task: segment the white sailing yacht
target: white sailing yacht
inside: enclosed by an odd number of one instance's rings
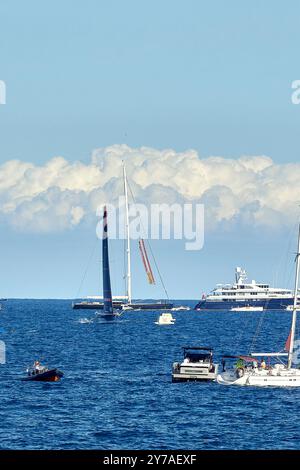
[[[296,387],[300,387],[300,370],[294,362],[296,358],[295,349],[295,340],[296,324],[298,304],[299,264],[300,264],[300,225],[299,223],[298,238],[298,242],[296,258],[296,268],[293,310],[290,334],[287,341],[284,352],[266,353],[252,353],[248,356],[224,356],[223,361],[223,372],[217,376],[217,382],[224,385],[257,386]],[[225,358],[233,358],[237,360],[236,366],[228,371],[225,370]],[[265,359],[268,357],[269,365],[266,364]],[[275,364],[271,366],[271,360],[275,360]],[[286,364],[283,359],[287,359]]]
[[[123,161],[123,177],[124,185],[125,207],[125,220],[126,242],[126,257],[127,271],[125,275],[126,283],[126,293],[125,297],[127,302],[121,306],[123,310],[165,310],[173,308],[173,303],[166,300],[152,301],[143,302],[139,301],[133,301],[132,296],[131,267],[131,259],[130,236],[129,215],[128,184],[125,165]],[[155,284],[155,280],[149,260],[143,239],[139,239],[139,248],[143,264],[145,269],[149,284]],[[166,295],[167,293],[163,283],[163,285]]]

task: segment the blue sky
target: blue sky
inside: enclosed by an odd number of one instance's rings
[[[285,4],[279,1],[176,1],[73,1],[43,3],[36,1],[12,1],[0,5],[0,79],[7,83],[7,105],[0,105],[0,164],[15,159],[41,166],[55,156],[62,156],[67,160],[88,163],[92,151],[97,148],[124,143],[133,148],[147,146],[158,149],[171,148],[178,152],[193,148],[203,157],[217,155],[226,158],[237,158],[243,155],[267,155],[280,164],[299,161],[299,139],[300,107],[291,104],[291,82],[299,77],[298,51],[300,36],[299,23],[300,3],[292,0]],[[25,297],[72,297],[76,295],[95,238],[93,226],[82,225],[59,233],[23,233],[3,223],[1,230],[1,263],[0,290],[2,296]],[[272,282],[275,269],[274,258],[286,249],[287,228],[273,232],[250,231],[235,226],[229,233],[212,232],[207,235],[204,249],[197,253],[186,253],[179,242],[155,242],[156,254],[171,296],[195,298],[219,281],[229,281],[235,264],[244,264],[253,276]],[[91,264],[88,281],[82,294],[97,293],[99,282],[96,259]],[[149,294],[149,289],[137,273],[135,283],[135,294],[142,297]],[[120,265],[116,260],[114,271],[120,271]]]

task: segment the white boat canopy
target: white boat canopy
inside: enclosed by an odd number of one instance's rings
[[[284,356],[288,356],[288,353],[286,352],[279,352],[277,353],[251,353],[250,355],[254,357],[275,357]]]

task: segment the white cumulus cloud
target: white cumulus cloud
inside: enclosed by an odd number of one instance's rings
[[[54,157],[41,166],[16,160],[8,161],[0,166],[0,217],[2,222],[11,225],[16,229],[45,232],[66,230],[85,222],[95,221],[96,208],[104,203],[115,203],[123,192],[122,171],[122,160],[126,162],[128,179],[137,201],[145,203],[201,202],[205,204],[206,225],[212,229],[223,223],[274,227],[294,222],[297,215],[300,198],[300,164],[276,164],[267,156],[242,156],[236,160],[217,156],[201,158],[195,150],[180,152],[170,149],[160,150],[146,147],[132,148],[126,145],[115,145],[94,150],[89,163],[70,162],[62,157]]]

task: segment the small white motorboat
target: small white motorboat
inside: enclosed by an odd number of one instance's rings
[[[203,347],[183,347],[184,355],[184,359],[182,363],[177,362],[173,363],[172,374],[172,382],[187,381],[212,381],[216,379],[218,372],[218,364],[214,364],[213,359],[213,351],[211,348]]]
[[[250,306],[244,305],[246,306],[233,307],[229,310],[231,311],[236,312],[259,312],[264,310],[262,306]]]
[[[160,325],[170,325],[174,324],[176,320],[172,315],[171,313],[166,312],[161,314],[155,323],[155,324]]]

